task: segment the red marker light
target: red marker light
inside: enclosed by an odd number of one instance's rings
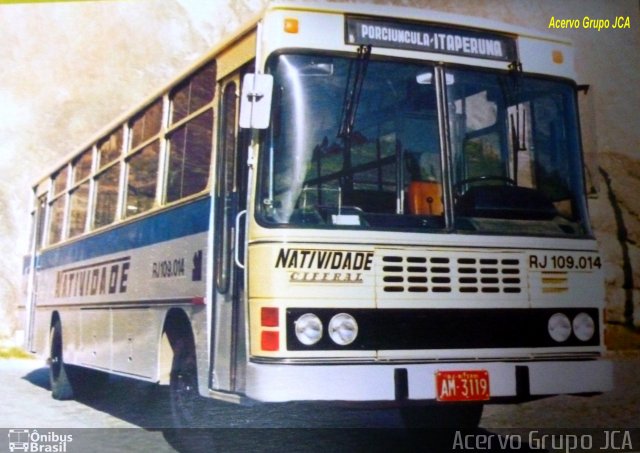
[[[275,307],[261,307],[261,327],[279,327],[279,309]]]
[[[279,351],[279,331],[263,331],[261,337],[261,346],[262,350],[267,351]]]

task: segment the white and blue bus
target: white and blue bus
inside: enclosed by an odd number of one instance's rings
[[[209,397],[237,403],[303,401],[398,405],[409,421],[453,419],[464,424],[477,424],[484,404],[525,401],[556,394],[594,394],[612,387],[611,364],[604,357],[603,272],[587,211],[572,46],[560,38],[487,20],[391,6],[274,2],[232,38],[217,47],[190,70],[87,142],[33,185],[31,250],[25,264],[26,288],[24,307],[28,349],[49,358],[53,398],[70,398],[86,376],[96,370],[169,385],[176,426],[190,425],[198,397]]]

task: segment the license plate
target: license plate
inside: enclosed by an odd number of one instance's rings
[[[440,371],[436,372],[436,393],[438,401],[485,401],[490,399],[489,374],[487,370],[467,370],[465,371]]]

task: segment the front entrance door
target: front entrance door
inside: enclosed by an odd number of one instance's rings
[[[240,88],[240,73],[224,79],[219,85],[220,96],[217,179],[215,199],[214,245],[215,293],[215,303],[212,324],[213,330],[212,347],[212,377],[211,388],[215,390],[236,391],[241,380],[237,364],[244,359],[244,332],[243,326],[244,274],[243,264],[244,248],[244,225],[246,204],[247,170],[247,143],[238,132],[238,104]]]

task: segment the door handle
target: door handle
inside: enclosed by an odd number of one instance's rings
[[[236,265],[241,269],[245,269],[244,263],[240,262],[239,251],[239,243],[240,233],[239,235],[240,227],[240,221],[243,216],[246,216],[247,210],[242,210],[236,215],[235,222],[235,227],[234,250],[234,261]]]

